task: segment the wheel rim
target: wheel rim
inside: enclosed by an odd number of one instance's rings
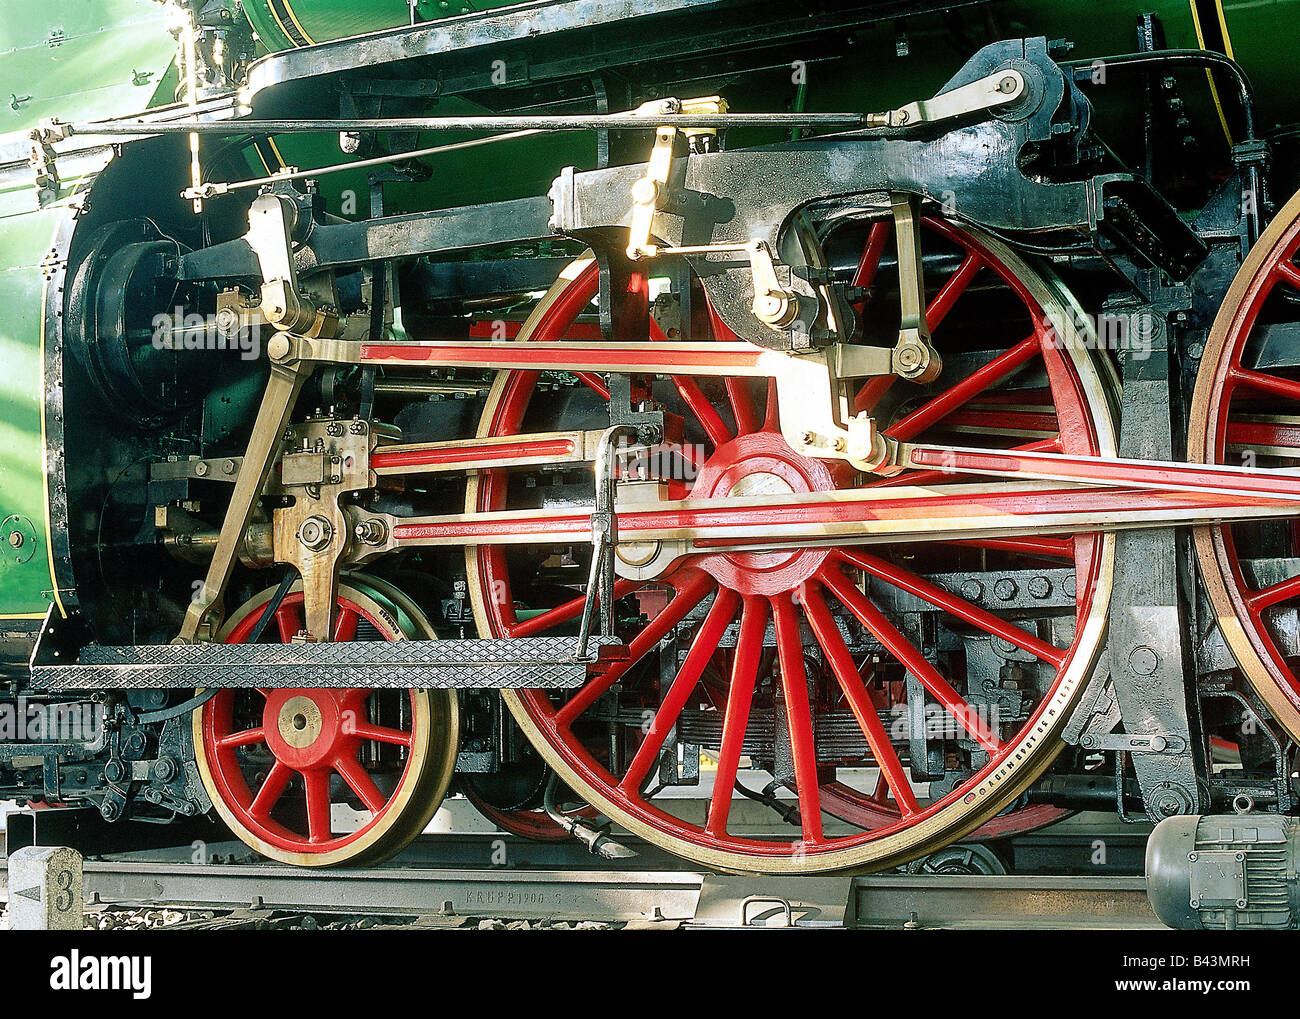
[[[827,836],[821,824],[816,753],[799,627],[809,625],[827,667],[821,681],[835,685],[860,726],[870,730],[873,703],[831,617],[832,604],[848,611],[897,659],[915,666],[931,696],[959,711],[963,700],[853,584],[850,568],[905,587],[917,581],[875,548],[696,557],[663,578],[673,600],[630,644],[635,663],[692,608],[714,598],[625,775],[612,775],[573,731],[573,724],[609,684],[609,674],[557,707],[543,691],[505,691],[503,696],[530,740],[573,788],[626,828],[682,856],[728,869],[803,872],[897,863],[957,838],[994,815],[1048,765],[1059,749],[1058,732],[1091,669],[1102,635],[1114,549],[1111,538],[1093,534],[1073,541],[989,542],[989,547],[1007,555],[1062,555],[1075,566],[1078,590],[1073,641],[1053,649],[921,581],[921,597],[940,600],[982,625],[1053,658],[1054,678],[1026,721],[1006,740],[972,722],[967,734],[988,743],[990,761],[935,803],[913,803],[897,754],[877,753],[899,815],[876,829],[846,836]],[[740,649],[721,669],[727,676],[718,784],[730,788],[755,692],[756,645],[771,622],[775,629],[781,693],[787,705],[802,829],[790,842],[762,841],[728,834],[729,797],[715,797],[702,824],[674,816],[643,797],[641,790],[672,717],[690,701],[713,649],[734,622]],[[1032,447],[1114,455],[1114,441],[1107,396],[1087,354],[1088,338],[1068,327],[1049,337],[1039,329],[1048,302],[1068,324],[1083,321],[1064,293],[993,242],[966,235],[944,222],[926,221],[930,231],[966,253],[959,267],[935,293],[927,314],[936,329],[978,272],[992,272],[1023,304],[1035,325],[1032,335],[1006,348],[976,383],[961,384],[896,416],[890,433],[909,440],[981,415],[972,400],[1038,357],[1046,368],[1051,408],[1062,438],[1028,443]],[[726,379],[726,402],[738,435],[694,379],[671,380],[712,447],[695,482],[722,496],[757,475],[759,491],[795,491],[844,486],[842,467],[800,457],[781,440],[762,403],[746,403],[743,385]],[[501,548],[480,547],[467,552],[470,591],[481,633],[519,637],[567,622],[577,614],[581,598],[522,623],[515,618],[508,562]],[[537,342],[562,336],[593,295],[598,277],[591,263],[576,263],[529,318],[519,337]],[[538,378],[535,372],[500,373],[481,421],[480,437],[518,431]],[[471,512],[502,508],[508,488],[502,471],[483,471],[469,485],[467,507]],[[884,246],[878,223],[866,244],[855,282],[868,287]],[[857,398],[860,410],[886,401],[890,384],[869,382]],[[995,394],[993,412],[1000,421],[1035,417],[1034,409],[1012,404],[999,411]],[[620,582],[618,593],[625,596],[635,585]],[[911,474],[912,484],[935,479]]]
[[[1300,296],[1300,270],[1295,263],[1300,244],[1300,198],[1298,194],[1283,208],[1249,254],[1225,296],[1209,335],[1195,386],[1189,430],[1189,460],[1201,463],[1254,463],[1275,468],[1300,466],[1300,383],[1294,369],[1272,370],[1261,362],[1260,332],[1286,302]],[[1283,647],[1275,628],[1278,615],[1300,604],[1300,573],[1281,577],[1257,575],[1253,559],[1293,559],[1300,556],[1300,529],[1293,520],[1270,526],[1244,523],[1196,528],[1195,541],[1205,586],[1224,638],[1247,680],[1291,737],[1300,742],[1300,680],[1295,649]]]
[[[375,862],[397,851],[422,830],[441,802],[454,769],[457,734],[456,701],[445,692],[288,688],[259,690],[222,690],[194,715],[196,760],[213,805],[237,836],[266,856],[295,865],[322,866]],[[413,604],[382,582],[369,578],[340,586],[333,640],[433,638],[432,629]],[[285,597],[263,639],[286,642],[303,626],[303,595],[298,584]],[[225,625],[219,639],[227,643],[245,643],[274,591],[269,588],[242,606]],[[334,834],[333,805],[344,802],[371,815],[351,832]]]

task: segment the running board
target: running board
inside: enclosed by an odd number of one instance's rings
[[[37,651],[31,663],[33,688],[50,691],[122,689],[273,688],[571,689],[584,685],[591,670],[617,658],[621,645],[611,638],[591,637],[587,644],[588,656],[576,657],[576,637],[553,636],[510,639],[478,639],[422,641],[262,644],[179,644],[124,646],[86,645],[72,662],[55,664]]]

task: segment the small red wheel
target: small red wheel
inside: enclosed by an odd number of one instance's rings
[[[702,864],[740,871],[805,872],[894,865],[946,844],[990,820],[1046,768],[1060,749],[1059,733],[1092,669],[1100,645],[1110,590],[1113,541],[1101,534],[1068,537],[1005,536],[967,543],[723,552],[688,557],[652,584],[619,581],[616,596],[636,595],[647,621],[629,635],[630,658],[561,697],[545,690],[503,691],[503,698],[530,741],[573,790],[620,825],[651,842]],[[952,268],[932,293],[927,318],[950,372],[926,387],[873,379],[857,395],[857,409],[872,409],[887,433],[901,440],[956,440],[956,444],[1114,455],[1112,400],[1078,310],[1066,292],[997,243],[941,221],[927,221],[928,236]],[[666,380],[653,399],[679,406],[697,443],[697,476],[668,481],[671,496],[713,500],[869,486],[954,483],[930,471],[863,481],[841,464],[800,456],[782,439],[774,396],[744,379],[703,380],[682,376]],[[893,620],[898,602],[880,598],[886,588],[933,607],[955,632],[969,632],[999,648],[1012,676],[1032,676],[1022,713],[992,723],[980,717],[957,655],[946,674]],[[519,638],[574,624],[584,598],[525,614],[515,595],[535,579],[539,561],[499,545],[467,549],[470,594],[481,635]],[[566,401],[537,399],[539,372],[500,372],[479,423],[481,437],[545,428],[588,427],[600,417],[609,393],[592,377]],[[888,715],[908,702],[903,675],[917,676],[928,704],[960,728],[954,740],[971,763],[944,772],[965,775],[932,798],[913,786]],[[1055,569],[1069,595],[1048,612],[995,612],[926,578],[969,555],[1007,571]],[[797,795],[797,827],[788,835],[750,835],[731,824],[735,780],[764,732],[787,749],[782,781]],[[668,736],[691,728],[717,763],[711,799],[701,815],[689,802],[654,795]],[[890,807],[844,833],[824,824],[824,790],[839,764],[878,767]],[[572,265],[524,323],[519,342],[562,338],[596,294],[598,275],[591,262]],[[527,505],[545,489],[510,481],[519,473],[485,469],[470,479],[466,512],[480,513]],[[888,243],[889,220],[872,227],[853,283],[868,290]],[[847,761],[828,745],[845,726],[855,726],[869,751]],[[952,328],[954,305],[979,290],[965,329]],[[880,650],[851,650],[840,621],[845,619]],[[668,637],[681,647],[665,669],[662,647]],[[716,337],[732,338],[714,314]]]
[[[375,863],[397,852],[422,831],[442,801],[454,770],[457,748],[457,704],[454,693],[403,689],[224,689],[194,714],[195,759],[214,808],[236,835],[264,855],[283,862],[306,866]],[[334,641],[432,638],[432,628],[398,592],[372,577],[340,584]],[[263,639],[288,642],[303,626],[303,596],[298,585],[284,599]],[[220,637],[226,643],[246,642],[273,592],[269,588],[246,603],[228,622]],[[335,818],[336,806],[349,807],[368,817],[354,826]]]
[[[1291,340],[1267,341],[1269,325],[1300,320],[1300,193],[1282,209],[1248,255],[1223,300],[1206,343],[1193,396],[1189,433],[1189,459],[1194,462],[1285,468],[1300,467],[1300,374]],[[1300,520],[1290,519],[1200,527],[1194,535],[1204,584],[1223,637],[1251,686],[1294,740],[1300,742],[1300,653],[1286,623],[1300,604],[1300,578],[1292,565],[1300,555]]]

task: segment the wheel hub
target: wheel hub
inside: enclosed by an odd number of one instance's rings
[[[298,770],[321,766],[339,756],[349,741],[356,742],[347,733],[345,708],[330,690],[271,690],[268,694],[263,715],[263,725],[269,747],[276,758]]]
[[[699,472],[690,498],[759,498],[831,490],[838,487],[827,463],[797,454],[778,432],[765,430],[741,435],[718,447]],[[720,553],[703,557],[695,563],[724,585],[743,595],[771,595],[795,590],[820,568],[830,553],[830,549],[805,549],[792,551]]]

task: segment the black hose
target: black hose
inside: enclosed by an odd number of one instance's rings
[[[1085,60],[1068,61],[1061,66],[1073,68],[1090,68],[1099,64],[1105,67],[1135,67],[1159,65],[1202,66],[1221,69],[1229,74],[1235,82],[1238,101],[1244,117],[1244,135],[1246,140],[1256,140],[1254,101],[1254,92],[1245,71],[1235,60],[1214,51],[1195,49],[1167,49],[1147,52],[1128,53]]]

